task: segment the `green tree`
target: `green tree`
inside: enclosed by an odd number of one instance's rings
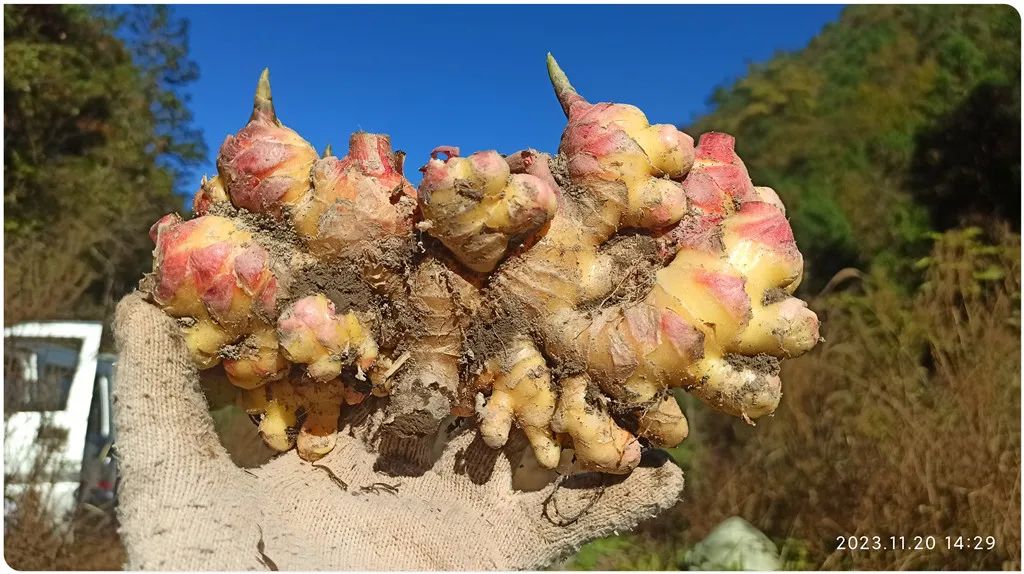
[[[105,318],[120,295],[129,289],[149,265],[148,226],[164,213],[182,208],[183,198],[173,191],[182,170],[206,154],[199,131],[193,129],[181,88],[196,77],[196,66],[187,59],[187,26],[169,16],[166,7],[147,6],[116,10],[69,5],[4,6],[5,47],[4,190],[5,274],[5,322],[58,317]]]

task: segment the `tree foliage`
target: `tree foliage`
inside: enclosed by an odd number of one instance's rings
[[[5,48],[4,186],[5,278],[5,322],[62,317],[103,318],[119,295],[129,289],[148,265],[149,247],[145,240],[148,226],[164,212],[180,209],[183,199],[173,191],[180,170],[203,157],[206,151],[198,130],[193,129],[181,88],[197,76],[196,66],[187,59],[187,26],[171,18],[166,7],[146,6],[115,11],[75,5],[4,6]]]
[[[800,247],[808,260],[810,285],[820,286],[844,266],[884,265],[901,281],[912,275],[911,262],[928,248],[927,232],[956,226],[966,214],[978,219],[1006,218],[1019,229],[1020,18],[1010,6],[851,6],[801,52],[780,55],[766,63],[753,66],[746,77],[712,95],[714,111],[691,125],[691,133],[717,130],[732,133],[756,183],[773,186],[786,202]]]

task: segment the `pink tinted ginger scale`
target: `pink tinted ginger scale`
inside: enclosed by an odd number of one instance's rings
[[[742,205],[737,215],[745,217],[735,225],[734,230],[743,238],[753,240],[780,251],[790,251],[795,250],[795,240],[791,227],[783,214],[772,205],[761,202],[750,202]]]
[[[235,273],[242,282],[242,286],[251,292],[258,288],[265,268],[267,264],[267,258],[264,249],[256,244],[252,244],[236,256],[234,260],[234,265]]]
[[[699,284],[708,289],[732,316],[737,319],[742,319],[748,316],[751,310],[749,299],[744,288],[745,280],[741,277],[718,272],[702,271],[695,271],[693,275],[695,281]]]
[[[658,342],[658,324],[656,318],[656,312],[653,308],[637,305],[626,310],[624,313],[626,320],[626,324],[632,337],[646,348],[653,348]]]
[[[670,343],[679,354],[693,361],[703,353],[703,334],[694,327],[686,322],[670,309],[665,308],[661,310],[660,323],[660,332],[665,335]]]
[[[189,267],[197,283],[202,284],[212,281],[221,271],[231,251],[232,247],[225,242],[219,242],[191,250],[189,257]]]

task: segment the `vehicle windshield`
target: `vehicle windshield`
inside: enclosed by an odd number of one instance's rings
[[[5,413],[60,411],[66,409],[71,384],[78,365],[81,343],[80,339],[5,337],[4,380]]]

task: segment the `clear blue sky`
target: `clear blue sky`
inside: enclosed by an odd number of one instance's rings
[[[359,129],[390,134],[396,147],[407,152],[406,175],[415,183],[432,147],[456,144],[466,153],[487,148],[509,153],[528,147],[555,151],[565,120],[547,81],[544,57],[551,50],[579,91],[590,100],[632,103],[644,110],[653,123],[685,123],[704,112],[714,88],[742,77],[750,63],[765,61],[778,51],[799,49],[840,14],[841,6],[220,6],[177,5],[174,13],[191,21],[191,53],[202,75],[188,90],[197,126],[202,128],[209,147],[209,159],[181,191],[192,193],[202,173],[215,174],[215,156],[225,136],[241,128],[249,116],[254,85],[263,66],[270,67],[275,105],[283,122],[303,135],[320,152],[330,142],[339,156],[345,154],[349,133]]]

